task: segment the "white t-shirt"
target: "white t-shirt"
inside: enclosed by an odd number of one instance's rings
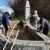
[[[32,16],[36,18],[36,25],[35,23],[36,29],[38,28],[37,23],[40,19],[38,16],[38,14],[36,14]]]

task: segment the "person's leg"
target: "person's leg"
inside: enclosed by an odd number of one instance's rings
[[[44,26],[43,33],[43,34],[47,35],[49,31],[48,26],[46,26],[45,28]]]
[[[5,28],[5,34],[7,37],[8,28]]]

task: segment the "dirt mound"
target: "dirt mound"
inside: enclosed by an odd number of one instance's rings
[[[42,41],[43,39],[39,36],[35,33],[37,32],[35,32],[27,26],[25,26],[24,30],[21,30],[18,35],[17,39],[24,40],[31,40]]]

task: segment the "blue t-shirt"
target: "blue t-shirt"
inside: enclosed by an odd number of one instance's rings
[[[9,21],[9,17],[6,11],[4,14],[3,12],[2,21],[3,25],[6,27],[7,25],[7,28],[9,24],[10,25]]]

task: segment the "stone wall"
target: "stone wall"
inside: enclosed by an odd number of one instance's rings
[[[14,46],[13,50],[50,50],[50,43],[46,43],[45,41],[31,41],[19,40],[17,38],[17,40]],[[5,44],[5,42],[1,41],[0,42],[0,49],[2,50]],[[7,47],[6,45],[6,50],[10,50],[12,45],[13,44],[8,43]]]

